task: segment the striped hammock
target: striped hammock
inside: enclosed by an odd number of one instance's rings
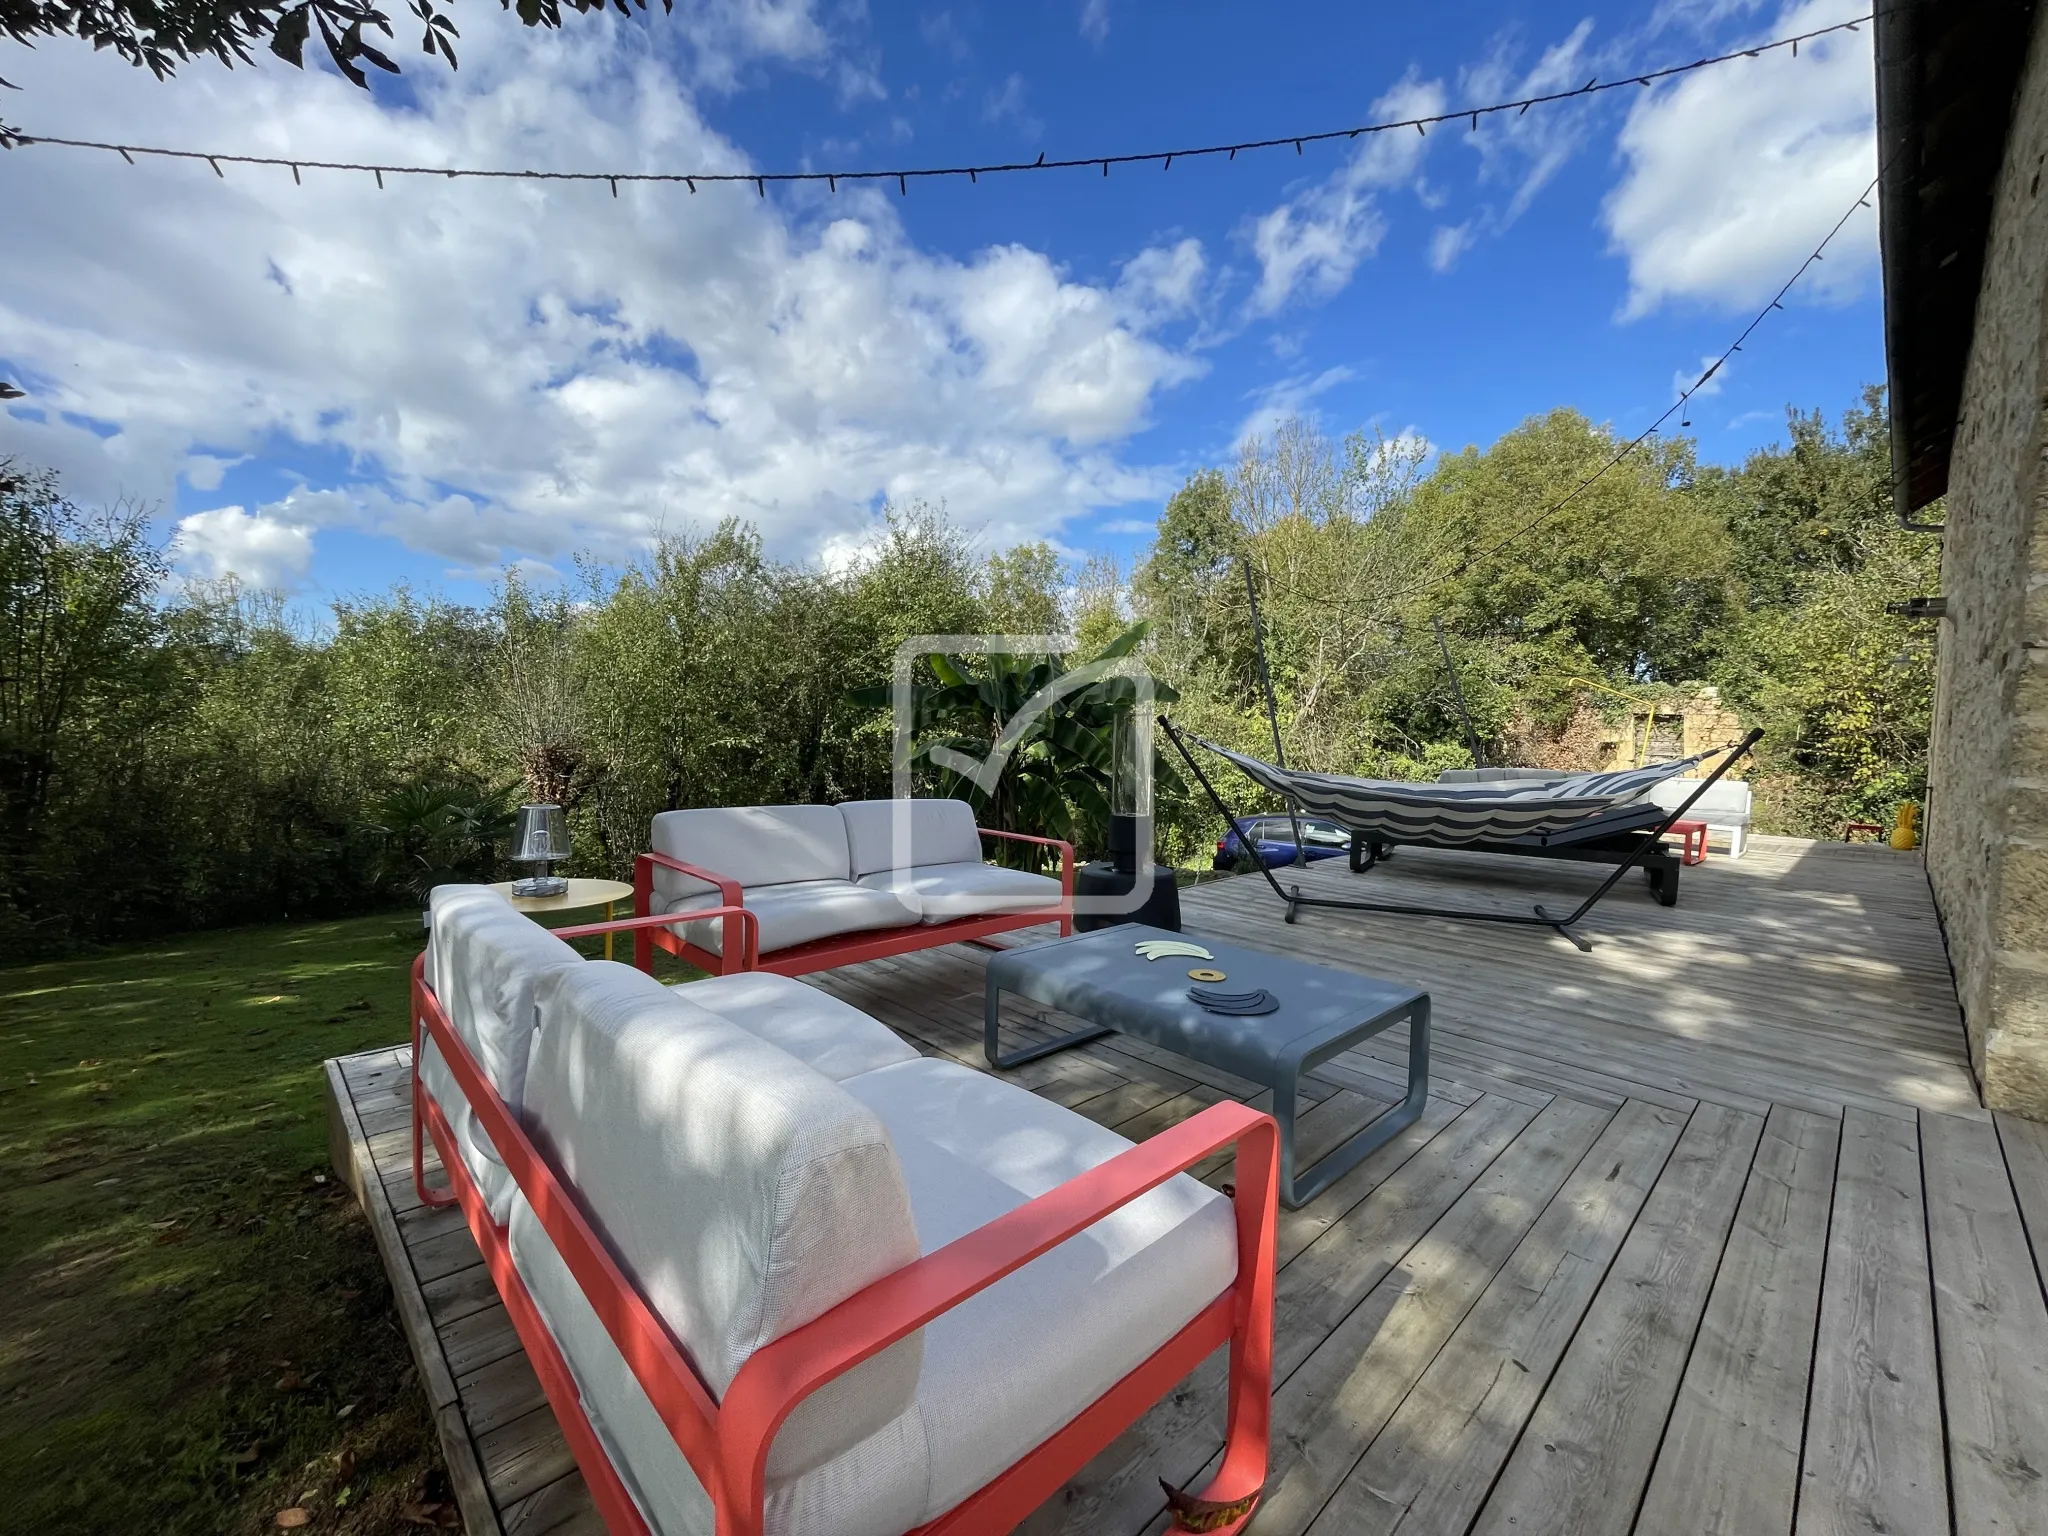
[[[1508,781],[1453,784],[1367,779],[1281,768],[1183,732],[1304,813],[1330,819],[1355,834],[1391,843],[1425,842],[1457,845],[1553,835],[1641,799],[1652,786],[1693,766],[1712,753],[1630,769],[1569,776],[1543,783]]]

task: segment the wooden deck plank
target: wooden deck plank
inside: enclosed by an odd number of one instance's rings
[[[1509,1536],[1536,1530],[1571,1531],[1577,1536],[1624,1536],[1634,1527],[1637,1498],[1646,1485],[1762,1130],[1762,1119],[1715,1105],[1703,1105],[1695,1112],[1534,1412],[1474,1530],[1474,1536]]]
[[[575,1462],[551,1409],[544,1404],[474,1437],[478,1456],[495,1500],[505,1508],[576,1471]]]
[[[571,1473],[510,1505],[501,1516],[504,1536],[609,1536],[579,1471]]]
[[[2000,1113],[1994,1119],[2032,1251],[2037,1275],[2048,1278],[2048,1125]]]
[[[1643,1536],[1744,1536],[1791,1531],[1813,1344],[1819,1309],[1826,1232],[1833,1195],[1839,1123],[1829,1118],[1779,1106],[1766,1124],[1635,1529]]]
[[[1828,1245],[1796,1525],[1797,1536],[1865,1536],[1872,1532],[1936,1532],[1948,1529],[1949,1513],[1936,1346],[1917,1129],[1911,1124],[1853,1111],[1845,1113]]]
[[[1182,893],[1191,929],[1428,988],[1433,998],[1433,1096],[1422,1117],[1307,1207],[1280,1215],[1273,1490],[1256,1533],[1383,1529],[1400,1510],[1403,1536],[1636,1530],[1642,1536],[1768,1536],[1841,1529],[1943,1532],[2042,1524],[2028,1470],[2048,1467],[2034,1336],[2044,1330],[2038,1258],[2048,1240],[2048,1128],[1988,1118],[1975,1101],[1944,952],[1917,858],[1764,838],[1747,858],[1687,870],[1680,908],[1657,908],[1631,881],[1589,919],[1591,956],[1535,930],[1318,910],[1290,928],[1262,884],[1225,878]],[[489,1518],[511,1536],[597,1536],[595,1510],[457,1213],[421,1208],[410,1177],[409,1052],[402,1044],[332,1064],[362,1133],[353,1188],[382,1204],[412,1303],[440,1355],[441,1435],[472,1462]],[[1162,1525],[1156,1478],[1197,1483],[1221,1446],[1221,1355],[1202,1365],[1020,1528],[1028,1536],[1137,1536]],[[1110,1036],[1000,1076],[1138,1138],[1256,1086],[1138,1041]],[[952,945],[806,978],[885,1022],[922,1053],[980,1070],[985,951]],[[1415,850],[1365,878],[1327,866],[1304,877],[1322,889],[1509,909],[1590,890],[1602,870]],[[1405,1087],[1407,1030],[1393,1029],[1305,1080],[1301,1145],[1309,1158],[1383,1111]],[[1006,998],[1005,1038],[1040,1042],[1074,1026],[1062,1014]],[[1927,1409],[1947,1391],[1951,1432]],[[1856,1151],[1835,1166],[1843,1125]],[[999,942],[1043,943],[1050,927]],[[1196,1175],[1228,1179],[1224,1157]]]
[[[326,1068],[329,1110],[336,1130],[332,1149],[347,1160],[336,1169],[363,1207],[389,1279],[400,1326],[413,1355],[442,1447],[450,1484],[469,1536],[498,1536],[498,1525],[487,1479],[461,1416],[460,1395],[441,1349],[432,1318],[410,1266],[396,1220],[384,1196],[380,1172],[361,1127],[351,1084],[374,1083],[389,1075],[389,1067],[376,1065],[348,1074],[339,1062],[330,1061]]]
[[[1276,1437],[1268,1495],[1258,1523],[1262,1536],[1288,1536],[1308,1529],[1315,1519],[1527,1236],[1543,1221],[1560,1191],[1582,1181],[1579,1172],[1597,1161],[1603,1176],[1611,1164],[1635,1165],[1652,1148],[1659,1167],[1677,1133],[1672,1112],[1649,1106],[1626,1106],[1616,1114],[1560,1099],[1539,1116],[1418,1241],[1374,1265],[1380,1274],[1370,1290],[1285,1379],[1275,1396]]]
[[[2048,1463],[2039,1459],[2048,1441],[2048,1313],[1998,1135],[1990,1125],[1924,1114],[1920,1127],[1929,1239],[1956,1530],[1995,1536],[2048,1532]]]
[[[1301,1211],[1281,1212],[1276,1259],[1281,1269],[1276,1289],[1288,1293],[1289,1302],[1276,1301],[1276,1313],[1289,1314],[1298,1306],[1291,1298],[1315,1293],[1319,1274],[1289,1281],[1292,1266],[1340,1223],[1346,1230],[1322,1261],[1321,1273],[1349,1270],[1361,1296],[1373,1286],[1530,1124],[1531,1110],[1512,1101],[1490,1098],[1424,1138],[1420,1124],[1405,1130]],[[1157,1477],[1184,1483],[1194,1480],[1222,1444],[1226,1363],[1219,1353],[1085,1469],[1029,1528],[1035,1535],[1136,1530],[1158,1509]],[[1302,1355],[1313,1351],[1326,1330],[1276,1315],[1276,1344]],[[1285,1374],[1287,1362],[1276,1360],[1276,1382]]]
[[[1632,1103],[1624,1107],[1429,1363],[1428,1367],[1309,1528],[1316,1535],[1394,1531],[1462,1531],[1477,1513],[1498,1470],[1684,1130],[1685,1117],[1661,1107]]]

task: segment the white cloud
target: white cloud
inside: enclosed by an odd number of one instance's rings
[[[193,453],[186,458],[182,472],[184,481],[195,490],[212,491],[220,487],[226,471],[241,462],[241,458],[229,459],[202,453]]]
[[[309,572],[315,554],[311,527],[285,522],[263,513],[250,513],[237,505],[189,515],[178,521],[172,557],[181,568],[204,581],[233,576],[250,588],[288,590],[297,586]]]
[[[1021,74],[1013,72],[1007,76],[1000,89],[988,92],[984,99],[983,120],[989,123],[1011,122],[1028,138],[1037,138],[1043,131],[1043,122],[1027,110],[1026,103],[1026,84]]]
[[[1083,37],[1099,46],[1105,41],[1109,31],[1109,0],[1084,0],[1080,16],[1080,31]]]
[[[1261,277],[1249,304],[1253,315],[1272,315],[1299,293],[1315,300],[1329,297],[1345,287],[1359,263],[1374,254],[1388,227],[1375,193],[1415,180],[1430,141],[1423,135],[1401,128],[1368,136],[1333,174],[1252,221],[1246,237],[1261,265]],[[1444,88],[1439,81],[1421,81],[1410,75],[1372,104],[1374,118],[1404,120],[1435,115],[1444,109]]]
[[[1313,417],[1313,402],[1329,390],[1354,378],[1354,370],[1344,366],[1333,366],[1313,375],[1296,375],[1263,387],[1251,394],[1254,405],[1239,427],[1233,446],[1239,446],[1252,437],[1264,437],[1286,419],[1298,417]]]
[[[1628,319],[1648,314],[1667,302],[1692,300],[1723,308],[1746,308],[1768,298],[1872,180],[1876,172],[1870,28],[1807,43],[1796,60],[1787,49],[1684,77],[1639,97],[1619,138],[1627,169],[1603,209],[1612,245],[1629,263],[1630,291],[1623,312]],[[1860,291],[1875,261],[1875,213],[1859,214],[1800,286],[1801,295],[1841,301]],[[1787,6],[1753,42],[1854,19],[1865,8],[1859,0],[1810,0]]]
[[[1203,265],[1196,242],[1135,256],[1114,288],[1073,281],[1044,252],[1013,244],[957,260],[913,245],[887,194],[859,189],[761,199],[742,187],[651,187],[397,179],[384,191],[364,174],[232,168],[152,164],[36,147],[6,157],[8,217],[0,220],[0,347],[33,392],[0,417],[0,449],[60,468],[78,499],[168,499],[200,454],[311,463],[330,494],[294,497],[293,527],[351,526],[392,535],[466,569],[587,549],[617,559],[656,535],[732,515],[753,519],[776,549],[806,555],[868,527],[878,498],[939,500],[998,539],[1044,536],[1078,512],[1152,496],[1161,475],[1120,462],[1113,445],[1147,423],[1157,395],[1203,366],[1156,328],[1192,303]],[[15,60],[9,119],[40,132],[350,160],[495,165],[748,168],[742,153],[702,122],[684,81],[710,67],[655,58],[635,23],[593,15],[545,36],[477,20],[456,75],[421,64],[408,73],[415,104],[391,110],[319,70],[188,68],[166,83],[73,45],[52,43]],[[796,6],[733,3],[713,38],[725,78],[748,47],[824,69]]]
[[[1514,186],[1504,209],[1489,212],[1488,222],[1493,232],[1504,230],[1522,215],[1536,196],[1588,140],[1600,121],[1595,114],[1565,104],[1524,113],[1496,114],[1484,118],[1464,137],[1481,159],[1480,180]],[[1471,105],[1541,96],[1581,87],[1614,62],[1610,53],[1589,47],[1593,23],[1586,18],[1562,40],[1546,48],[1529,71],[1518,74],[1509,67],[1506,52],[1500,49],[1488,60],[1463,72],[1460,80],[1463,97]]]
[[[1432,270],[1439,273],[1447,272],[1455,265],[1460,256],[1476,242],[1475,221],[1470,220],[1455,226],[1440,226],[1435,230],[1429,243],[1427,260]]]
[[[1121,305],[1131,314],[1159,320],[1192,314],[1200,304],[1208,271],[1201,243],[1190,236],[1171,246],[1150,246],[1123,265],[1115,292]]]

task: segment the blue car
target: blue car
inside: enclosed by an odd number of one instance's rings
[[[1248,846],[1267,867],[1275,868],[1294,864],[1296,853],[1293,824],[1286,815],[1239,819],[1233,831],[1217,842],[1212,868],[1221,871],[1233,870],[1249,857]],[[1350,847],[1350,833],[1327,819],[1303,816],[1299,820],[1307,863],[1345,856]]]

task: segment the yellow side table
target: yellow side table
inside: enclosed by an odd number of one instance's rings
[[[615,903],[630,900],[635,896],[632,884],[613,880],[575,878],[568,880],[568,889],[558,896],[526,897],[514,895],[511,882],[496,883],[493,888],[507,896],[516,910],[530,914],[570,911],[599,906],[604,907],[606,920],[613,919]],[[605,959],[613,959],[613,933],[604,934]]]

